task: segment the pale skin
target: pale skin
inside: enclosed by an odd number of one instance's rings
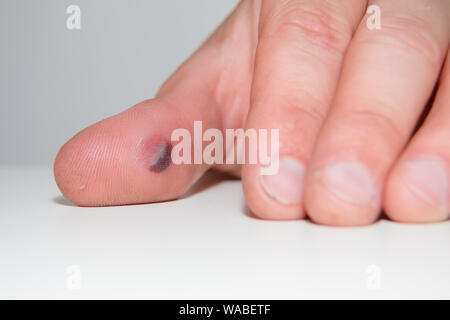
[[[383,210],[394,221],[414,223],[438,222],[450,218],[450,63],[449,58],[450,26],[450,1],[446,0],[277,0],[243,0],[217,30],[164,84],[154,99],[142,102],[123,112],[84,129],[65,144],[57,155],[54,168],[56,181],[64,196],[77,205],[86,206],[120,205],[170,200],[182,196],[210,167],[206,165],[169,165],[165,162],[150,170],[148,165],[155,153],[167,155],[170,149],[156,148],[163,141],[170,141],[171,132],[178,128],[192,129],[194,120],[202,120],[204,128],[217,128],[223,131],[227,128],[278,128],[280,132],[280,171],[274,176],[261,176],[258,165],[221,165],[213,167],[241,177],[247,205],[256,217],[273,220],[293,220],[307,217],[319,224],[342,226],[365,225],[375,222]],[[367,9],[371,4],[381,8],[381,29],[367,29]],[[419,121],[428,102],[431,108],[424,121]],[[435,88],[437,93],[430,99]]]

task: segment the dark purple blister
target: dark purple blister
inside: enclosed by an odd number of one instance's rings
[[[160,151],[159,149],[158,154],[154,161],[150,164],[149,169],[155,173],[159,173],[165,170],[171,163],[171,155],[172,145],[169,143],[165,143],[160,146]]]

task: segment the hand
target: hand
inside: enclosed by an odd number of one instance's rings
[[[450,0],[345,0],[244,0],[196,53],[191,56],[162,87],[155,98],[141,103],[117,115],[99,122],[80,132],[62,147],[55,161],[55,178],[63,194],[74,203],[84,206],[116,205],[162,201],[180,197],[210,166],[206,164],[170,164],[171,133],[178,128],[186,128],[192,133],[194,120],[202,120],[203,128],[232,129],[279,129],[280,147],[279,172],[271,176],[261,176],[258,165],[215,165],[215,169],[241,175],[247,204],[256,216],[266,219],[300,219],[307,215],[317,223],[333,225],[364,225],[375,221],[383,209],[391,219],[406,222],[432,222],[447,219],[450,211],[450,62],[443,66],[448,53],[450,37]],[[366,10],[370,4],[381,10],[380,29],[368,28]],[[426,115],[427,101],[432,110]]]

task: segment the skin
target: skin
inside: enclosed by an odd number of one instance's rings
[[[308,217],[316,223],[340,226],[365,225],[374,222],[383,209],[391,219],[403,222],[434,222],[448,219],[450,211],[450,62],[445,63],[449,54],[450,28],[450,0],[352,0],[342,1],[320,0],[243,0],[215,32],[164,84],[154,99],[142,102],[123,112],[84,129],[65,144],[56,157],[54,168],[56,182],[65,197],[79,206],[118,205],[161,201],[179,198],[210,167],[206,164],[173,165],[166,160],[173,129],[185,128],[193,134],[193,120],[203,120],[203,129],[276,128],[280,129],[280,158],[285,160],[278,177],[260,177],[258,165],[219,165],[214,168],[241,177],[247,204],[254,214],[263,219],[288,220]],[[366,9],[370,4],[381,7],[381,30],[369,30],[366,25]],[[432,109],[417,129],[428,101]],[[436,87],[435,99],[429,101]]]

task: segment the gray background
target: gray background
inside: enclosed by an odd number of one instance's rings
[[[0,0],[0,164],[51,164],[60,146],[75,133],[94,122],[123,110],[142,100],[153,97],[160,85],[205,39],[229,13],[238,1],[233,0],[60,0]],[[81,7],[81,30],[68,30],[66,26],[66,9],[71,3]]]

